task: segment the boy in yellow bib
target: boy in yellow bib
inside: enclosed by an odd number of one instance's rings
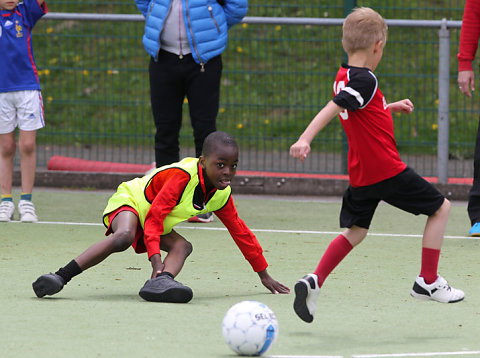
[[[186,158],[179,162],[159,168],[143,177],[120,184],[117,191],[110,199],[104,212],[104,223],[107,228],[107,238],[93,245],[75,259],[54,273],[42,275],[32,284],[37,297],[56,294],[73,277],[102,261],[114,252],[121,252],[132,246],[137,254],[147,252],[153,270],[151,277],[139,292],[140,296],[148,301],[185,303],[191,300],[193,296],[192,290],[174,279],[183,267],[186,259],[192,251],[192,244],[173,229],[175,225],[196,215],[208,212],[214,212],[227,228],[235,242],[254,270],[258,274],[263,285],[273,293],[290,293],[289,288],[273,279],[267,271],[267,263],[263,255],[263,251],[255,236],[238,216],[231,194],[230,182],[235,177],[238,160],[238,147],[233,137],[224,132],[212,132],[205,140],[200,158]],[[160,249],[168,253],[162,261]]]

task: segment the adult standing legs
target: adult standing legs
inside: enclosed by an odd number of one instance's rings
[[[182,110],[185,93],[185,85],[182,77],[181,64],[182,59],[175,55],[164,51],[160,51],[157,63],[151,57],[149,68],[151,107],[156,129],[155,140],[155,159],[157,168],[169,164],[179,161],[179,134],[182,122]]]
[[[199,157],[202,153],[202,148],[204,140],[208,135],[216,130],[216,119],[219,107],[220,89],[220,82],[222,71],[222,60],[220,55],[213,58],[204,65],[203,72],[198,64],[193,63],[188,72],[187,85],[187,97],[189,104],[189,108],[190,118],[193,130],[195,145],[196,156]],[[188,220],[190,222],[200,222],[207,223],[213,220],[213,213],[206,213],[200,214]]]
[[[474,159],[473,184],[471,188],[469,193],[468,208],[468,212],[472,227],[470,231],[470,235],[475,236],[480,236],[480,120],[479,122],[479,126],[477,130],[476,142],[475,146]]]
[[[193,128],[196,153],[198,158],[201,154],[204,139],[211,133],[216,131],[216,119],[219,107],[220,91],[220,82],[222,71],[222,60],[220,55],[205,63],[204,71],[200,71],[200,65],[193,66],[189,73],[187,81],[187,96],[189,104],[189,110],[191,122]]]

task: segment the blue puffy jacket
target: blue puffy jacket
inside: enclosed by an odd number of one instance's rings
[[[235,24],[240,22],[247,13],[247,0],[222,0],[223,6],[219,4],[216,0],[181,0],[186,31],[194,60],[198,63],[203,65],[212,58],[220,54],[225,50],[227,43],[228,29]],[[143,37],[143,43],[147,53],[157,60],[160,47],[160,35],[167,15],[171,5],[171,0],[135,0],[136,6],[145,18],[145,33]]]

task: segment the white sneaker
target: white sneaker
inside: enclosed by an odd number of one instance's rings
[[[453,303],[458,302],[464,299],[465,293],[461,290],[450,287],[445,279],[439,275],[436,281],[431,284],[426,284],[423,277],[418,276],[411,291],[411,296],[418,299],[425,300],[432,300],[443,303]]]
[[[12,201],[5,201],[5,200],[0,202],[0,222],[8,222],[12,220],[14,215],[15,207]]]
[[[37,222],[38,220],[37,216],[35,212],[35,208],[32,201],[28,200],[20,200],[19,204],[18,205],[18,209],[21,223],[22,222]]]
[[[316,305],[317,298],[320,293],[320,288],[318,284],[318,276],[314,274],[308,274],[301,279],[296,282],[295,287],[295,292],[294,309],[297,315],[304,321],[309,323],[313,321]]]

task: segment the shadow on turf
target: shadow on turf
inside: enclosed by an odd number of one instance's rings
[[[148,302],[141,298],[138,294],[113,294],[84,295],[72,297],[56,296],[46,296],[42,298],[31,297],[32,300],[41,301],[110,301],[114,302],[119,301],[129,301]],[[237,300],[254,300],[271,294],[267,292],[265,293],[247,294],[232,294],[221,296],[210,296],[194,295],[191,304],[209,302],[216,300],[223,300],[231,298],[235,298]],[[163,304],[160,302],[152,302],[158,304]]]

